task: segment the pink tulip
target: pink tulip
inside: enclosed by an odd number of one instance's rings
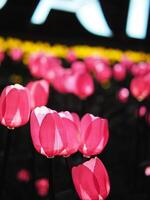
[[[16,85],[12,85],[5,87],[3,91],[2,92],[0,99],[0,118],[1,124],[10,128],[13,128],[21,126],[27,123],[29,119],[30,111],[30,99],[28,89],[18,84],[14,84]]]
[[[107,143],[109,135],[108,124],[107,120],[99,117],[96,117],[91,114],[86,114],[82,117],[81,122],[81,135],[79,151],[86,157],[99,154],[100,153],[101,153]]]
[[[82,99],[87,98],[89,96],[91,96],[94,92],[94,83],[92,78],[90,74],[86,73],[81,73],[83,74],[75,74],[74,77],[75,78],[74,87],[72,91],[72,93],[76,95]]]
[[[120,63],[128,70],[130,70],[131,69],[133,64],[135,63],[129,59],[125,54],[122,58]]]
[[[150,70],[148,63],[146,63],[140,62],[142,63],[134,64],[131,68],[131,73],[135,76],[142,76],[147,74]]]
[[[115,64],[113,67],[113,76],[115,80],[119,81],[123,81],[125,79],[126,75],[126,67],[124,65],[117,63],[119,64]]]
[[[129,90],[126,88],[121,88],[118,92],[117,96],[119,101],[122,103],[126,103],[128,101],[129,95]]]
[[[37,54],[34,54],[30,56],[29,61],[29,69],[31,73],[34,77],[47,79],[50,82],[54,79],[57,71],[58,70],[61,68],[60,65],[60,60],[50,55],[45,54],[41,53]]]
[[[87,69],[85,63],[81,61],[75,61],[77,62],[73,62],[71,66],[72,72],[75,73],[86,73],[87,71]]]
[[[43,178],[36,180],[35,185],[35,187],[39,196],[44,197],[48,195],[49,189],[49,182],[47,178]]]
[[[76,87],[74,86],[75,84],[75,80],[73,76],[72,75],[72,70],[70,69],[65,69],[63,70],[62,70],[57,73],[55,78],[52,83],[53,87],[59,92],[64,93],[70,93],[72,92],[72,88]]]
[[[74,153],[78,150],[79,144],[79,130],[77,126],[77,121],[75,116],[68,112],[63,112],[57,113],[57,112],[47,108],[43,106],[44,107],[38,107],[33,110],[31,114],[31,135],[34,146],[38,152],[48,157],[52,157],[57,155],[68,156]]]
[[[19,48],[13,48],[12,50],[11,48],[10,54],[10,58],[11,56],[12,60],[17,61],[21,60],[21,59],[23,55],[23,51]]]
[[[139,113],[137,113],[139,117],[144,117],[146,114],[147,110],[146,106],[143,105],[139,107],[138,112]]]
[[[72,50],[68,51],[68,52],[66,56],[66,60],[71,63],[77,60],[77,57],[74,51]]]
[[[84,63],[85,63],[87,68],[90,72],[94,72],[94,70],[95,66],[99,63],[103,63],[105,65],[109,65],[109,61],[107,59],[103,59],[97,56],[90,56],[92,57],[88,57],[84,59]]]
[[[134,78],[133,78],[130,84],[130,90],[132,94],[137,100],[141,101],[148,97],[150,93],[149,83],[148,85],[146,81],[144,78],[145,77],[136,77]]]
[[[103,62],[100,62],[96,64],[94,70],[95,75],[97,80],[102,84],[108,82],[112,76],[112,71],[109,65],[107,65]]]
[[[85,162],[82,164],[72,168],[72,177],[74,184],[76,190],[81,200],[102,200],[106,199],[110,191],[110,184],[108,174],[106,169],[101,161],[96,157],[97,158],[93,158],[86,162]]]
[[[22,182],[29,182],[31,178],[31,176],[30,172],[26,169],[22,169],[18,171],[17,174],[17,179]]]
[[[32,81],[28,83],[26,87],[28,88],[30,93],[31,109],[32,109],[39,106],[45,106],[47,104],[49,96],[49,85],[47,81],[45,80],[39,80],[37,81]]]
[[[82,73],[74,72],[70,69],[66,69],[68,70],[61,71],[63,72],[59,74],[58,73],[55,79],[52,83],[55,89],[62,93],[71,93],[81,98],[85,98],[93,94],[94,90],[94,85],[93,80],[90,74],[86,73]]]

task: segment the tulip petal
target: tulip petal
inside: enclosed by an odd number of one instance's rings
[[[85,131],[86,132],[82,132],[81,135],[81,143],[80,150],[83,154],[87,156],[99,154],[104,148],[107,143],[108,139],[108,124],[106,119],[99,118],[95,118],[95,120],[93,120],[88,126],[86,130],[85,128],[86,124],[82,124],[82,120],[81,122],[82,126],[81,125],[83,131],[84,129]],[[84,123],[87,121],[87,124],[89,121],[87,120],[89,120],[88,116],[86,116]]]
[[[27,89],[23,89],[25,90],[20,90],[20,98],[19,105],[18,105],[21,118],[22,122],[22,126],[23,125],[29,120],[30,110],[30,101],[29,94]]]
[[[60,150],[61,152],[63,148],[63,144],[62,139],[60,135],[59,130],[58,131],[53,115],[55,114],[47,114],[43,120],[41,125],[40,132],[40,139],[41,145],[44,150],[44,151],[48,157],[52,157],[59,154]]]
[[[16,89],[14,88],[10,90],[6,96],[5,97],[6,91],[5,89],[2,93],[1,108],[1,115],[2,119],[1,123],[4,125],[11,127],[13,127],[14,123],[15,123],[14,120],[15,122],[20,124],[21,122],[21,118],[19,117],[17,117],[18,116],[17,114],[18,106],[20,99],[19,91]],[[16,114],[16,117],[15,116]]]

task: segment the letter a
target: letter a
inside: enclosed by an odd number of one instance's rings
[[[50,0],[40,0],[40,1],[35,10],[31,19],[31,23],[36,24],[41,24],[45,22],[51,10],[52,9],[64,11],[74,13],[81,24],[84,28],[93,34],[100,36],[103,36],[108,37],[112,36],[112,32],[108,25],[104,15],[100,4],[98,0]]]

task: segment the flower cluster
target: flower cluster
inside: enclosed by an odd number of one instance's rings
[[[31,129],[31,135],[34,146],[39,153],[43,154],[48,157],[63,156],[67,157],[79,150],[83,155],[88,157],[90,156],[99,154],[104,148],[107,143],[108,139],[108,125],[107,120],[99,117],[96,117],[90,114],[85,114],[80,121],[78,114],[67,112],[69,111],[63,112],[57,112],[46,107],[42,106],[43,107],[38,107],[33,110],[31,114],[31,119],[30,123]]]
[[[58,112],[44,106],[38,107],[37,106],[46,104],[48,97],[48,83],[44,80],[31,82],[25,87],[18,84],[7,86],[2,92],[0,99],[0,123],[12,129],[24,125],[28,122],[30,116],[30,126],[32,142],[36,150],[47,157],[61,156],[66,157],[70,156],[78,151],[86,157],[89,157],[101,153],[108,141],[109,133],[107,120],[90,114],[86,114],[80,119],[76,113],[71,113],[67,111],[63,112]],[[82,200],[104,199],[108,196],[110,188],[109,178],[107,172],[107,171],[101,161],[97,158],[92,158],[90,160],[72,168],[72,176],[75,187],[78,194]],[[35,183],[39,196],[44,196],[48,194],[49,184],[47,180],[41,180]],[[28,182],[30,178],[30,174],[26,170],[22,170],[17,175],[17,179],[21,181]],[[40,101],[41,94],[42,96]]]

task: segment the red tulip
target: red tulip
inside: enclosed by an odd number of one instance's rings
[[[37,81],[33,81],[28,83],[26,87],[29,89],[31,102],[31,109],[32,109],[39,106],[45,106],[47,104],[49,96],[49,85],[47,81],[45,80],[39,80]]]
[[[145,99],[145,98],[149,96],[150,92],[149,84],[147,84],[146,79],[145,81],[144,77],[137,77],[133,78],[130,84],[130,90],[132,94],[137,100],[141,101]]]
[[[126,75],[126,67],[124,65],[117,63],[119,64],[115,64],[113,67],[113,73],[114,79],[116,79],[118,81],[123,81],[125,79]]]
[[[23,51],[19,48],[13,48],[12,50],[11,48],[10,54],[10,58],[11,56],[12,60],[17,61],[21,60],[21,59],[23,55]]]
[[[35,187],[39,196],[44,197],[48,195],[49,189],[49,182],[47,178],[43,178],[36,180],[35,185]]]
[[[43,106],[44,107],[38,107],[33,110],[31,114],[31,135],[34,146],[38,152],[48,157],[52,157],[57,155],[68,156],[74,153],[78,150],[79,144],[79,131],[77,125],[75,120],[74,122],[74,116],[68,112],[62,112],[58,113]]]
[[[128,101],[129,95],[129,90],[126,88],[121,88],[118,92],[117,96],[119,101],[122,103],[126,103]]]
[[[106,199],[109,193],[110,189],[110,184],[108,175],[106,170],[102,162],[96,157],[97,158],[93,158],[86,162],[82,164],[72,168],[72,176],[75,188],[81,200],[102,200]]]
[[[0,118],[1,124],[10,128],[18,127],[23,125],[27,123],[29,119],[30,111],[30,99],[28,89],[18,84],[14,84],[16,85],[11,85],[6,87],[2,92],[0,99]]]
[[[108,124],[107,120],[99,117],[96,117],[91,114],[86,114],[82,117],[81,122],[81,135],[79,151],[85,156],[90,156],[98,154],[102,151],[107,143],[109,135]]]

